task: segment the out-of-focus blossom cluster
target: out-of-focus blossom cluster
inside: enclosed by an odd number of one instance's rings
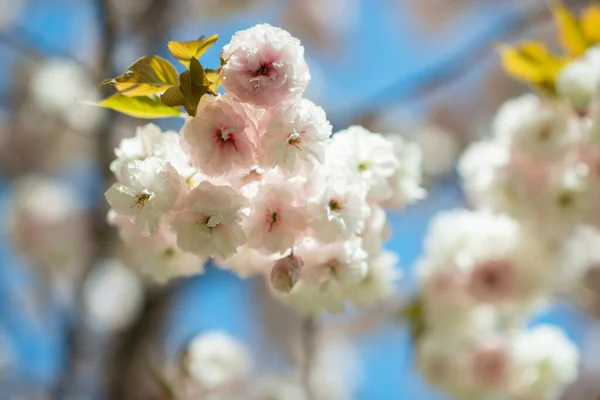
[[[497,396],[520,399],[547,400],[558,399],[566,386],[576,379],[579,356],[577,349],[558,328],[551,326],[524,328],[531,315],[549,302],[557,284],[561,269],[561,252],[559,247],[538,238],[511,217],[486,210],[477,211],[455,210],[439,214],[432,223],[418,271],[421,288],[420,332],[416,335],[417,361],[428,381],[457,398],[486,398]]]
[[[93,155],[95,146],[91,136],[97,132],[105,115],[104,110],[96,107],[90,107],[79,102],[84,99],[97,99],[98,95],[91,72],[83,66],[66,59],[55,58],[34,64],[26,63],[16,65],[8,90],[14,112],[9,113],[0,126],[0,169],[8,176],[42,171],[59,175],[74,163],[82,164],[88,162]],[[37,118],[34,122],[29,116],[34,114]]]
[[[589,269],[598,265],[600,176],[598,172],[600,164],[600,47],[592,47],[563,67],[552,82],[554,90],[546,94],[528,94],[508,101],[499,109],[492,126],[492,137],[472,145],[460,160],[459,168],[467,195],[479,211],[455,211],[440,215],[433,222],[419,270],[421,286],[421,328],[417,341],[419,362],[431,382],[459,398],[506,395],[511,398],[550,400],[559,398],[565,387],[577,378],[578,351],[556,327],[523,328],[531,315],[549,302],[557,292],[581,292],[583,278]]]
[[[26,260],[29,264],[40,268],[49,274],[60,271],[80,269],[81,265],[87,262],[90,256],[89,222],[80,198],[70,187],[56,180],[38,176],[27,176],[18,181],[13,189],[10,204],[10,211],[6,224],[7,232],[15,248]]]
[[[118,181],[105,194],[112,208],[109,218],[130,248],[130,255],[145,271],[162,280],[175,276],[200,272],[205,259],[211,258],[244,276],[263,274],[276,297],[306,314],[317,314],[324,310],[339,312],[349,300],[359,306],[387,297],[394,289],[396,256],[381,249],[387,232],[385,207],[401,208],[425,196],[420,184],[420,153],[417,146],[400,139],[391,140],[356,125],[333,135],[324,110],[302,96],[311,78],[300,42],[284,30],[263,24],[235,34],[230,43],[223,48],[222,56],[227,62],[220,71],[226,94],[202,97],[195,116],[187,120],[180,133],[162,132],[154,124],[139,128],[135,136],[122,141],[111,167]]]
[[[188,344],[181,359],[184,379],[179,386],[186,387],[189,393],[200,393],[203,397],[211,400],[241,398],[247,398],[253,400],[269,399],[278,400],[305,400],[305,394],[297,368],[279,372],[257,371],[256,361],[248,348],[224,331],[207,331],[193,338]],[[360,373],[353,347],[341,337],[331,338],[320,334],[316,343],[316,356],[312,361],[310,374],[308,378],[317,398],[325,400],[348,400],[354,398],[356,386]],[[296,364],[299,368],[304,360],[299,359]]]
[[[585,223],[598,227],[600,223],[600,209],[596,206],[600,195],[600,108],[600,48],[595,47],[562,69],[556,81],[557,98],[544,97],[528,94],[506,102],[499,110],[494,122],[492,138],[472,145],[467,151],[460,163],[460,171],[464,179],[466,191],[475,205],[510,214],[548,240],[561,241],[572,233],[575,228]]]

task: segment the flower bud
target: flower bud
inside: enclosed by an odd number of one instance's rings
[[[284,258],[277,260],[273,265],[271,273],[271,282],[273,287],[278,291],[286,293],[290,292],[299,279],[301,269],[303,265],[303,260],[299,257],[292,254]]]

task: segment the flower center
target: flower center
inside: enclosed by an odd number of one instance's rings
[[[217,130],[215,134],[215,140],[217,144],[220,148],[229,145],[233,146],[235,150],[237,150],[235,138],[235,131],[230,128],[223,127],[223,128]]]
[[[545,142],[551,139],[553,131],[551,126],[545,125],[547,126],[542,127],[538,133],[538,138],[541,142]]]
[[[299,148],[300,138],[300,133],[299,133],[294,130],[294,132],[288,136],[287,140],[290,145],[295,147],[299,150],[301,150],[300,146]]]
[[[136,199],[134,203],[131,207],[135,207],[139,209],[143,209],[147,201],[151,199],[151,194],[142,192],[142,193],[137,194]]]
[[[495,288],[499,282],[499,277],[496,270],[487,270],[483,275],[482,280],[486,287],[490,288],[491,289]]]
[[[267,75],[269,72],[269,68],[266,64],[262,64],[255,72],[256,75],[261,76]]]
[[[337,276],[337,273],[340,266],[340,261],[336,258],[334,258],[329,260],[325,263],[325,267],[333,276]]]
[[[573,205],[574,201],[574,196],[569,192],[563,192],[558,196],[557,201],[558,204],[560,208],[565,209],[569,208]]]
[[[172,258],[175,254],[175,249],[173,248],[167,248],[167,249],[163,251],[162,255],[163,257],[169,259],[167,258]]]
[[[269,233],[273,228],[273,227],[277,225],[280,220],[280,216],[279,216],[278,212],[274,211],[270,213],[269,229]]]
[[[199,225],[203,225],[206,226],[211,234],[213,233],[213,229],[217,227],[222,221],[224,217],[220,214],[210,216],[206,215],[202,216],[200,220],[196,223]]]
[[[331,211],[338,212],[342,210],[342,205],[337,200],[333,199],[329,201],[329,207]]]
[[[363,172],[369,169],[370,166],[369,163],[365,162],[360,162],[362,163],[359,163],[357,168],[359,172]]]

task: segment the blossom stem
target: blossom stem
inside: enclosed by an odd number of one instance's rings
[[[301,368],[301,382],[305,397],[306,400],[317,400],[311,380],[311,371],[314,363],[317,332],[317,318],[314,316],[307,316],[301,321],[302,326],[301,329],[302,339],[303,362]]]

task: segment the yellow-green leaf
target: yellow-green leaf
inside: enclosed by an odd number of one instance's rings
[[[552,0],[550,6],[550,8],[553,14],[558,27],[559,39],[564,48],[574,55],[582,54],[588,48],[589,44],[586,38],[579,22],[575,16],[564,6],[560,0]]]
[[[168,43],[169,50],[176,59],[188,68],[189,68],[190,61],[193,57],[197,59],[218,40],[218,35],[215,34],[207,38],[203,36],[193,41],[182,42],[172,41]]]
[[[595,6],[591,6],[584,10],[581,19],[581,26],[586,39],[591,44],[595,44],[600,42],[600,6],[596,5]]]
[[[159,93],[177,84],[178,80],[177,70],[170,62],[158,56],[148,56],[140,59],[130,66],[123,75],[112,79],[108,79],[102,82],[100,86],[107,85],[112,85],[121,93],[127,96],[144,96]]]
[[[145,96],[133,97],[118,93],[110,97],[97,103],[92,103],[98,106],[111,109],[138,118],[143,118],[148,119],[159,118],[176,117],[180,115],[179,109],[174,107],[170,107],[164,104],[158,96]]]
[[[205,69],[204,72],[204,85],[209,86],[210,89],[214,92],[216,92],[222,83],[219,69],[215,70],[211,69]]]
[[[533,84],[544,84],[553,83],[554,79],[564,64],[563,60],[549,53],[543,44],[535,42],[526,42],[516,48],[513,48],[502,44],[499,48],[503,66],[507,73],[517,78]]]

